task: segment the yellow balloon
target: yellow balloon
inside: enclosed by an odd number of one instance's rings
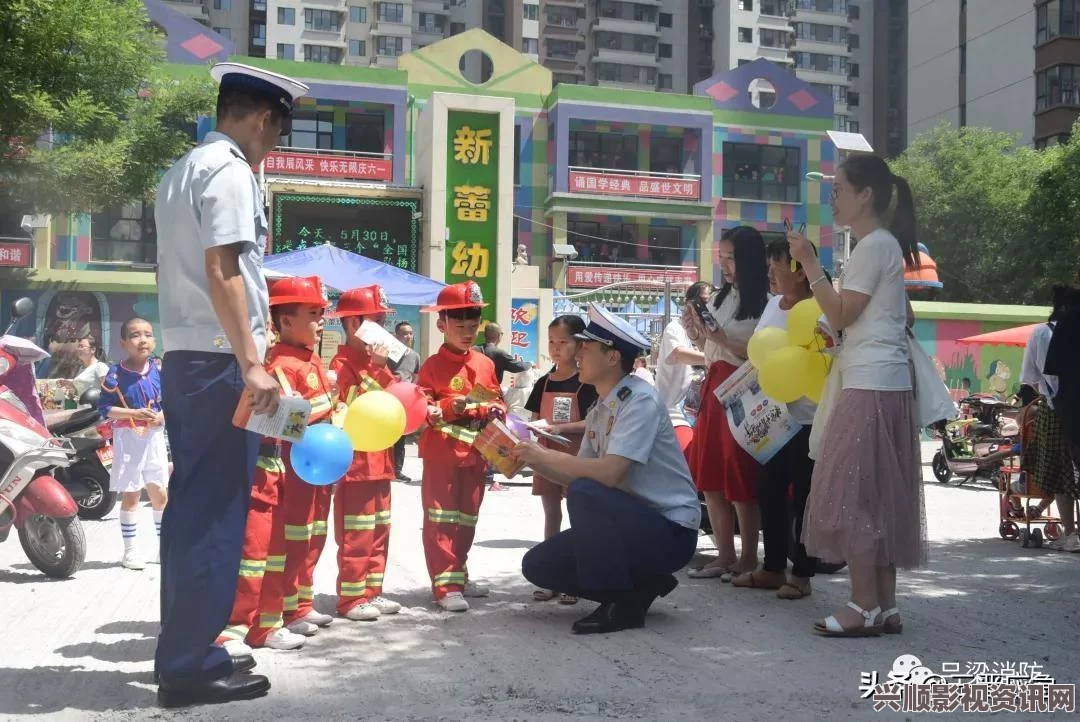
[[[825,354],[812,352],[809,365],[806,372],[806,380],[807,384],[805,396],[815,402],[820,401],[825,382],[829,371],[830,364],[829,362],[830,358]]]
[[[384,391],[377,390],[364,393],[350,404],[344,420],[344,430],[350,439],[354,450],[364,452],[382,451],[394,445],[403,435],[406,424],[406,414],[402,403],[394,396]]]
[[[784,329],[773,327],[766,327],[754,333],[749,341],[747,350],[749,359],[756,368],[760,368],[768,356],[778,349],[792,345],[789,339],[789,334]]]
[[[809,365],[810,352],[800,346],[788,346],[771,353],[759,370],[759,384],[767,396],[776,401],[783,403],[792,403],[803,396],[807,385],[803,377],[805,368]]]
[[[811,298],[799,302],[788,312],[787,329],[792,344],[805,347],[812,343],[822,311],[816,299]]]

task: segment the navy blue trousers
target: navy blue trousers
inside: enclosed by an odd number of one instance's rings
[[[687,564],[695,553],[698,531],[673,523],[640,499],[620,490],[606,487],[593,479],[576,479],[568,488],[566,500],[571,527],[528,551],[522,561],[522,574],[536,586],[599,602],[617,601],[629,592],[652,585],[658,577],[670,575]]]
[[[251,485],[253,481],[260,437],[235,427],[231,421],[244,387],[238,362],[231,354],[178,351],[166,353],[163,359],[162,398],[174,468],[169,484],[169,501],[162,520],[161,545],[161,623],[154,665],[161,678],[180,682],[218,679],[233,673],[228,652],[213,643],[228,621],[236,592]]]

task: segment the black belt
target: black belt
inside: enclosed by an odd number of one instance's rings
[[[281,451],[282,447],[280,441],[263,441],[260,445],[258,454],[260,457],[277,459],[281,457]]]

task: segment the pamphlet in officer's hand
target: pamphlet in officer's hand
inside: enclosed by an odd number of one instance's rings
[[[388,359],[395,363],[399,362],[408,349],[406,345],[382,326],[366,319],[360,326],[356,334],[357,338],[371,346],[385,346],[388,352]]]
[[[256,414],[252,412],[250,397],[244,393],[233,417],[233,424],[238,427],[261,435],[295,443],[302,439],[306,430],[311,413],[311,403],[298,396],[282,395],[277,410],[274,414]]]
[[[546,420],[541,419],[533,422],[522,422],[524,426],[541,438],[556,444],[567,447],[571,446],[571,440],[564,436],[552,432],[547,424]]]

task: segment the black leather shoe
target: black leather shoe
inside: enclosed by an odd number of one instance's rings
[[[589,615],[575,622],[571,627],[574,634],[591,634],[616,632],[628,629],[645,627],[645,614],[641,607],[635,604],[617,603],[603,603]]]
[[[256,667],[256,662],[253,656],[248,654],[232,657],[233,669],[234,673],[241,674],[249,672]]]
[[[171,684],[166,681],[158,685],[158,702],[162,707],[171,708],[202,704],[214,704],[253,699],[267,695],[271,685],[267,677],[260,675],[251,675],[235,673],[228,677],[206,682]]]
[[[639,600],[644,613],[647,613],[655,600],[659,597],[665,597],[673,591],[678,585],[678,580],[672,575],[663,575],[656,577],[641,585],[638,589]]]

